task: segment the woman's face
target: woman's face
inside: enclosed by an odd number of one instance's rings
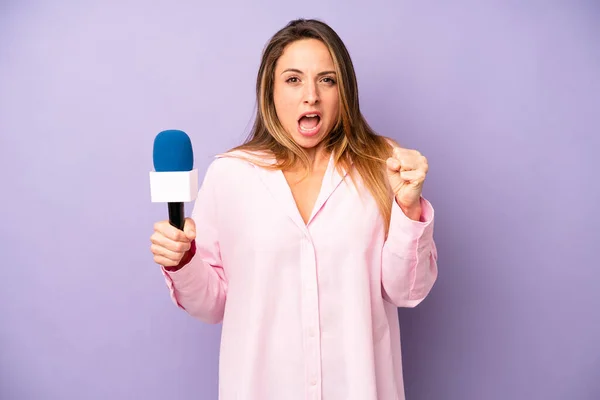
[[[319,144],[329,133],[336,124],[339,110],[339,97],[337,85],[337,79],[332,58],[327,48],[321,41],[314,39],[305,39],[294,42],[287,46],[276,65],[274,75],[274,103],[277,115],[282,126],[298,145],[304,148],[312,148]]]

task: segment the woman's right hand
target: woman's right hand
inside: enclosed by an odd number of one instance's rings
[[[154,261],[158,264],[165,267],[171,267],[179,265],[187,251],[191,248],[191,244],[196,236],[196,228],[194,220],[190,218],[186,218],[184,224],[183,232],[171,225],[168,220],[157,222],[154,226],[154,232],[151,237],[151,251],[154,256]]]

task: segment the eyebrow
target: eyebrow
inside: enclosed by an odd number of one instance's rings
[[[300,74],[304,74],[302,71],[294,68],[287,68],[289,69],[285,69],[281,74],[283,74],[287,72],[294,72]],[[317,76],[329,75],[330,74],[335,74],[336,72],[332,70],[328,71],[323,71],[317,74]]]

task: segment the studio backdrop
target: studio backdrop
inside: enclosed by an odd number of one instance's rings
[[[216,399],[220,326],[200,324],[173,305],[158,266],[153,263],[149,240],[154,222],[168,218],[165,204],[151,204],[148,173],[152,170],[152,145],[155,135],[166,128],[187,131],[193,142],[196,167],[202,177],[214,155],[241,143],[249,132],[255,107],[254,88],[261,52],[269,37],[293,18],[318,18],[330,24],[347,44],[358,74],[361,107],[372,128],[429,157],[430,169],[424,192],[436,209],[435,236],[439,254],[439,278],[430,296],[415,309],[400,309],[406,390],[408,400],[596,400],[600,398],[600,268],[596,252],[600,238],[599,219],[600,6],[594,1],[308,1],[298,2],[270,1],[7,1],[0,3],[0,396],[1,400]]]

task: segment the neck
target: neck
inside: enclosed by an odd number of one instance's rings
[[[304,150],[309,160],[311,170],[315,171],[326,167],[329,161],[330,154],[325,148],[324,144],[319,144],[318,146],[311,148],[305,148]],[[299,165],[294,169],[300,172],[300,170],[304,170],[304,167]]]
[[[325,145],[322,143],[315,147],[307,149],[305,151],[309,159],[312,166],[314,167],[320,164],[320,163],[328,161],[330,155],[328,151],[326,150]]]

